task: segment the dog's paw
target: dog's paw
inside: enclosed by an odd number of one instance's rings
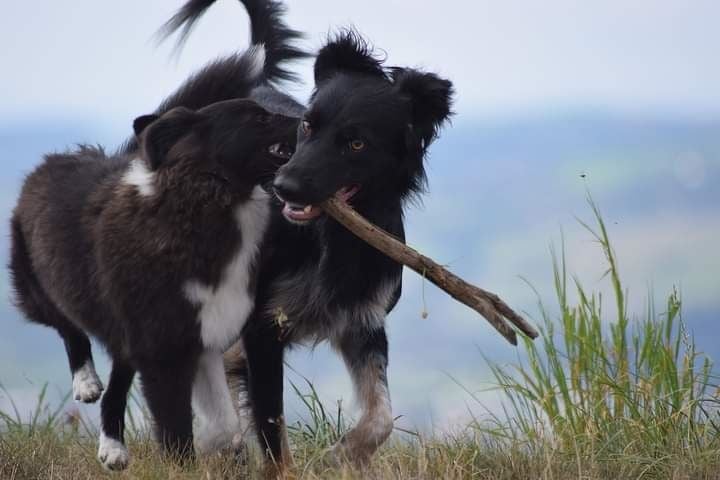
[[[103,390],[103,386],[94,368],[93,362],[89,361],[82,367],[74,372],[72,382],[73,392],[73,396],[75,400],[85,403],[93,403],[99,399]]]
[[[260,478],[267,480],[293,480],[298,477],[290,470],[289,466],[281,463],[276,463],[272,461],[266,461]]]
[[[369,464],[372,452],[366,449],[355,446],[344,437],[324,453],[323,460],[324,464],[332,468],[340,468],[344,466],[350,466],[359,469],[363,469]]]
[[[235,430],[231,429],[219,429],[210,426],[203,428],[198,428],[194,436],[195,448],[198,454],[203,455],[208,455],[216,452],[229,451],[239,451],[244,449],[244,443],[242,435]]]
[[[325,452],[322,458],[323,464],[328,466],[332,468],[338,468],[347,462],[346,454],[340,442],[338,442],[326,451]]]
[[[105,437],[104,433],[100,435],[98,454],[98,458],[105,469],[112,471],[118,471],[123,470],[129,465],[129,454],[127,449],[124,444],[117,440],[106,436]]]
[[[242,465],[247,465],[249,461],[249,454],[248,447],[243,434],[241,433],[236,433],[233,438],[231,443],[232,451],[234,455],[237,462]]]

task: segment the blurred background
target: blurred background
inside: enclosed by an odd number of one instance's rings
[[[408,242],[469,280],[497,293],[532,319],[538,319],[538,296],[552,308],[553,290],[549,246],[564,237],[568,268],[590,288],[607,291],[602,252],[577,220],[592,220],[586,197],[588,190],[600,205],[618,256],[620,271],[630,291],[630,313],[642,319],[651,302],[651,291],[661,300],[676,285],[684,300],[684,319],[702,349],[714,358],[720,357],[720,253],[720,63],[718,59],[720,2],[685,0],[499,2],[447,0],[443,2],[380,0],[355,1],[288,1],[288,24],[308,34],[303,46],[315,51],[335,27],[354,24],[388,59],[388,64],[421,67],[451,78],[457,89],[456,117],[432,148],[428,159],[429,193],[407,212]],[[151,111],[191,73],[211,59],[245,47],[249,37],[246,14],[237,1],[221,0],[205,16],[179,57],[172,57],[172,42],[156,47],[152,33],[179,8],[181,1],[54,2],[8,2],[0,19],[0,243],[0,260],[7,263],[8,221],[22,180],[47,152],[62,151],[80,143],[100,143],[112,151],[129,135],[134,117]],[[409,271],[405,273],[403,298],[389,318],[391,393],[399,427],[445,430],[484,410],[467,392],[473,392],[488,410],[500,413],[484,356],[502,364],[522,357],[479,317]],[[49,382],[51,396],[59,400],[71,387],[63,345],[54,331],[25,323],[13,306],[6,273],[0,281],[0,381],[0,410],[9,410],[9,394],[23,411],[32,409],[42,384]],[[315,384],[323,400],[351,405],[352,389],[341,361],[325,345],[313,350],[298,348],[288,358],[288,379],[302,384],[301,373]],[[304,103],[312,86],[310,61],[296,66],[306,83],[287,89]],[[107,380],[108,361],[97,344],[94,349],[102,379]],[[288,417],[301,411],[297,399],[288,394]],[[95,416],[94,406],[80,409]]]

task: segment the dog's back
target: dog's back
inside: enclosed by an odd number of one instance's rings
[[[93,147],[80,147],[77,151],[46,156],[44,163],[28,176],[24,184],[13,217],[13,248],[10,265],[19,305],[30,318],[46,318],[31,311],[31,298],[44,297],[44,309],[51,309],[49,302],[66,318],[88,318],[88,326],[93,331],[97,320],[106,314],[96,299],[100,296],[93,278],[98,274],[87,259],[93,256],[92,221],[99,214],[111,193],[111,189],[127,166],[127,159],[105,157],[103,150]]]

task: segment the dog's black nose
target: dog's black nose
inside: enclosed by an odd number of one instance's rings
[[[280,172],[274,179],[273,186],[274,192],[285,200],[293,200],[300,193],[301,187],[300,183],[293,178]]]

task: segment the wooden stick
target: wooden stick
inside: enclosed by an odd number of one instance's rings
[[[335,198],[331,198],[322,204],[325,211],[354,234],[389,257],[422,275],[457,300],[478,312],[513,345],[518,345],[515,330],[507,323],[506,319],[530,338],[537,338],[538,332],[496,295],[470,284],[427,257],[408,246],[387,232],[368,221],[345,203]]]

